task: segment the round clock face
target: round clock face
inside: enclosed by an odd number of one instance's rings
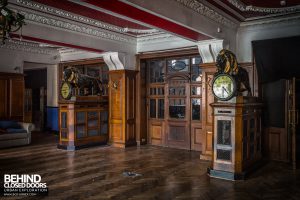
[[[236,91],[236,85],[235,81],[232,76],[225,74],[219,74],[221,75],[217,75],[213,80],[212,87],[214,96],[220,100],[221,100],[225,101],[230,99],[235,95]]]
[[[70,84],[71,83],[65,82],[64,82],[61,87],[61,96],[65,99],[67,100],[71,98],[72,88]]]

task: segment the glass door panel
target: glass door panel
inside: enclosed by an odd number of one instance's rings
[[[184,119],[186,115],[186,100],[182,98],[177,98],[179,99],[169,99],[169,117],[175,119]]]

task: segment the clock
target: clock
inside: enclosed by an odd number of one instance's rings
[[[72,94],[72,88],[71,84],[67,82],[63,82],[62,86],[61,87],[61,97],[62,95],[63,99],[68,100],[71,98]]]
[[[216,76],[215,76],[212,82],[212,88],[214,96],[218,99],[222,101],[226,101],[229,100],[236,95],[236,83],[235,79],[231,76],[227,74],[220,74]]]

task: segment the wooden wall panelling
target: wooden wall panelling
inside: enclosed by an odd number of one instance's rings
[[[191,128],[191,149],[193,150],[200,151],[202,150],[202,146],[203,136],[202,127],[201,123],[193,123],[192,121]]]
[[[212,158],[212,147],[213,127],[213,118],[212,114],[213,110],[210,104],[214,102],[214,97],[212,93],[212,88],[211,88],[214,72],[215,74],[216,68],[214,63],[210,64],[203,64],[201,65],[202,71],[202,129],[203,135],[202,140],[203,138],[202,145],[202,151],[200,157],[200,159],[211,160]]]
[[[136,110],[136,140],[138,145],[143,144],[147,144],[147,95],[147,91],[146,70],[146,62],[139,59],[138,55],[136,61],[138,64],[137,69],[139,69],[136,75],[136,105],[137,103]]]
[[[0,104],[1,102],[0,111],[0,118],[5,119],[9,119],[13,120],[22,121],[24,120],[24,91],[25,89],[24,78],[23,74],[9,73],[0,73],[0,84],[1,82],[0,91]]]
[[[194,87],[198,88],[196,90],[199,88],[200,88],[200,93],[192,94],[192,92],[191,92],[191,96],[190,100],[191,100],[190,106],[191,112],[190,111],[191,127],[191,150],[202,151],[203,132],[202,129],[202,103],[203,105],[202,96],[202,85],[198,83],[192,83],[190,87],[192,91],[193,86]],[[199,99],[200,101],[200,120],[196,119],[193,119],[193,109],[192,100],[194,99]]]
[[[136,132],[135,123],[136,119],[135,115],[136,115],[135,109],[136,105],[135,99],[136,91],[135,89],[136,83],[135,84],[136,73],[135,71],[127,70],[115,70],[109,72],[109,128],[109,141],[113,146],[122,147],[136,145],[136,137],[135,130]]]
[[[5,79],[0,79],[0,119],[6,118],[7,116],[7,102],[8,98],[7,93],[8,95],[7,88],[8,90],[7,85],[7,80]]]
[[[18,120],[23,121],[24,111],[24,94],[25,88],[24,81],[24,77],[20,77],[22,78],[12,79],[10,79],[10,118]]]

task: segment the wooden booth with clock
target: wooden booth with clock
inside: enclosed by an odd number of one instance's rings
[[[216,64],[217,70],[212,81],[212,91],[216,101],[210,105],[213,107],[213,147],[212,166],[208,169],[210,177],[232,180],[244,179],[248,172],[254,168],[259,162],[262,156],[262,138],[261,111],[262,103],[260,103],[257,97],[252,96],[248,72],[237,63],[235,55],[228,50],[223,49],[218,55]]]
[[[77,62],[61,63],[59,67],[59,89],[60,93],[59,98],[59,125],[60,139],[57,147],[69,150],[74,150],[83,147],[101,144],[106,144],[108,140],[108,68],[102,60],[96,59],[98,60],[79,61]]]

